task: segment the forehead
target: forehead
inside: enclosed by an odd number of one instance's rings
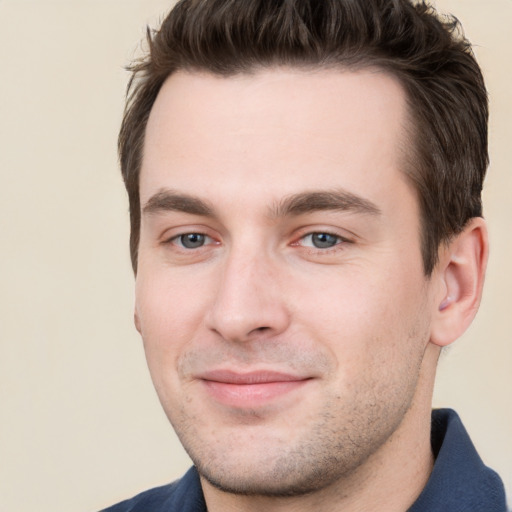
[[[344,186],[360,194],[388,169],[398,170],[402,165],[402,148],[406,146],[407,107],[402,87],[393,77],[376,69],[353,71],[335,69],[311,70],[276,68],[228,77],[196,72],[178,72],[170,76],[163,85],[151,112],[147,127],[141,178],[141,203],[161,187],[184,189],[201,184],[203,189],[212,191],[221,184],[231,195],[250,186],[255,190],[262,186],[269,195],[272,188],[279,189],[279,194],[294,193],[299,186],[305,189]],[[403,179],[402,172],[387,176],[394,180]]]

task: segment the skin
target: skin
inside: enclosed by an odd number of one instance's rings
[[[403,171],[408,117],[404,92],[396,80],[377,70],[360,71],[271,69],[227,78],[198,73],[177,72],[166,81],[155,103],[148,122],[140,184],[142,219],[136,290],[135,323],[142,336],[150,372],[164,410],[200,472],[208,510],[406,510],[423,489],[433,464],[429,442],[431,397],[439,346],[452,342],[470,322],[478,304],[486,257],[484,222],[476,221],[440,253],[440,262],[429,279],[424,275],[420,247],[420,226],[417,198]]]

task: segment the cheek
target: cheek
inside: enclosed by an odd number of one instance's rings
[[[162,387],[160,382],[175,379],[177,364],[180,356],[201,327],[204,316],[204,308],[201,288],[197,284],[175,278],[171,279],[168,275],[159,275],[148,277],[141,273],[137,276],[136,289],[136,311],[139,319],[140,331],[143,340],[146,357],[152,378],[157,388]]]
[[[301,312],[296,316],[301,318],[302,328],[307,330],[313,338],[326,345],[339,365],[345,368],[344,372],[349,380],[364,367],[369,371],[371,366],[391,364],[411,349],[411,343],[423,344],[423,336],[422,318],[426,317],[425,291],[421,285],[422,278],[411,280],[403,271],[371,273],[362,269],[351,268],[324,282],[316,280],[315,293],[305,281],[297,298]]]
[[[162,271],[163,272],[142,272],[137,276],[136,287],[136,309],[140,319],[143,337],[151,337],[151,341],[168,343],[169,339],[178,338],[182,335],[189,325],[197,325],[197,319],[201,317],[201,311],[205,298],[205,291],[200,280],[192,280],[188,277],[181,277],[179,273]]]

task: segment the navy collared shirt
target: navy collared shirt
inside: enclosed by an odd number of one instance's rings
[[[431,442],[435,458],[435,465],[426,486],[414,504],[409,508],[408,512],[506,512],[506,505],[504,487],[500,477],[492,470],[485,466],[476,451],[458,415],[450,409],[433,410]],[[103,512],[207,512],[197,470],[193,467],[179,481],[149,490],[102,511]]]

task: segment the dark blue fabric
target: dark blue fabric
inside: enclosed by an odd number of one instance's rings
[[[102,512],[207,512],[198,474],[194,466],[179,480],[173,483],[151,489],[140,494],[131,499],[122,502],[109,508],[103,510]]]
[[[432,412],[432,447],[436,459],[433,471],[425,488],[408,512],[506,512],[505,494],[503,484],[498,475],[483,464],[457,414],[450,409],[439,409]],[[107,509],[101,512],[207,512],[198,474],[195,468],[191,468],[180,481],[149,490]]]
[[[447,409],[433,410],[432,417],[432,448],[436,457],[434,468],[425,488],[408,512],[506,512],[506,504],[504,487],[500,478],[495,472],[484,465],[459,417],[453,410]]]

